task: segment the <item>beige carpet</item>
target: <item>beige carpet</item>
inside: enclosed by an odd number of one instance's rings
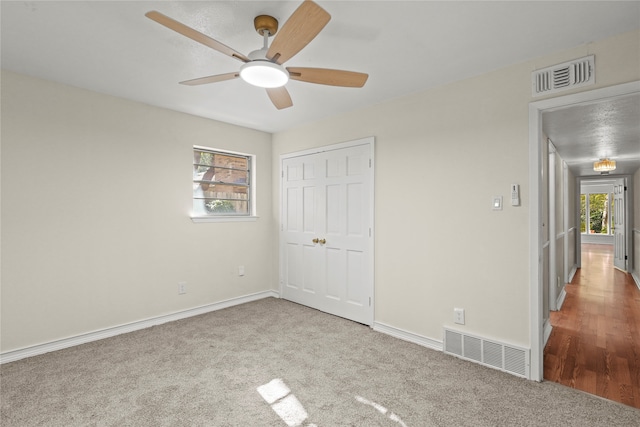
[[[465,361],[375,332],[367,327],[282,300],[271,298],[0,366],[1,426],[237,426],[387,426],[404,427],[447,426],[640,426],[640,411],[551,383],[536,383]]]

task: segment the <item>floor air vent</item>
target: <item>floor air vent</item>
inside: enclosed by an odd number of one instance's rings
[[[507,372],[520,377],[529,378],[529,360],[530,362],[529,350],[522,348],[486,339],[468,334],[445,328],[444,331],[444,352],[453,355]]]
[[[532,95],[535,97],[583,86],[591,85],[595,83],[595,76],[594,55],[582,58],[534,71],[532,74]]]

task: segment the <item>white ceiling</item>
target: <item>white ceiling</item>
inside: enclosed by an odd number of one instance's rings
[[[561,109],[543,114],[542,126],[544,131],[556,147],[559,154],[566,162],[571,171],[577,176],[599,176],[598,172],[593,172],[593,162],[601,158],[609,157],[616,160],[616,170],[610,174],[632,174],[640,168],[640,95],[638,93]]]
[[[294,81],[286,84],[295,106],[281,111],[274,108],[264,90],[249,85],[239,79],[195,87],[179,85],[178,81],[239,70],[240,62],[199,44],[144,17],[148,10],[156,10],[198,30],[245,54],[261,47],[262,39],[253,28],[253,18],[261,13],[277,17],[281,27],[298,5],[299,1],[41,1],[0,1],[2,68],[25,74],[166,108],[269,132],[275,132],[487,72],[554,52],[602,39],[640,27],[640,2],[585,1],[499,1],[339,1],[317,0],[331,14],[332,20],[305,49],[284,65],[291,66],[334,68],[370,73],[369,80],[363,89],[329,87]]]

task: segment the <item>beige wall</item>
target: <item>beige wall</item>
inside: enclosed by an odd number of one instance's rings
[[[375,320],[431,339],[442,340],[442,325],[452,326],[453,307],[466,308],[466,324],[459,329],[529,347],[529,213],[528,104],[532,101],[530,82],[532,70],[592,54],[596,56],[596,85],[574,91],[587,90],[640,79],[640,32],[632,32],[601,42],[595,43],[378,105],[359,111],[275,134],[273,140],[273,162],[274,183],[278,180],[279,154],[370,136],[376,137],[375,246]],[[522,206],[513,208],[507,203],[503,211],[491,211],[491,196],[503,194],[507,200],[511,183],[521,184]],[[277,191],[274,195],[274,215],[277,215]]]
[[[634,32],[333,118],[271,135],[10,73],[2,72],[2,220],[1,348],[4,352],[271,289],[277,289],[278,160],[280,154],[369,136],[376,137],[376,288],[375,321],[441,341],[443,324],[451,326],[453,306],[466,308],[466,331],[516,344],[529,345],[529,275],[528,110],[531,70],[595,53],[598,84],[586,90],[640,79],[640,32]],[[191,149],[193,144],[257,154],[259,221],[250,223],[193,224],[188,217],[191,206]],[[513,208],[507,203],[511,183],[520,183],[522,206]],[[501,194],[506,198],[504,211],[491,211],[491,196]],[[187,281],[188,294],[177,296],[177,281]],[[238,264],[246,265],[246,277],[236,276]]]
[[[277,279],[276,260],[266,248],[275,235],[271,214],[271,135],[3,71],[2,76],[2,352],[4,352],[271,289]],[[259,219],[255,222],[194,224],[189,218],[191,207],[192,145],[239,151],[257,155]],[[177,295],[177,282],[187,281],[187,295]],[[247,270],[244,277],[237,276],[237,266],[243,264]]]

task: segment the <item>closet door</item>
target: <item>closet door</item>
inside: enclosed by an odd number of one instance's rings
[[[373,205],[372,194],[373,176],[370,161],[371,146],[367,144],[303,155],[287,157],[282,163],[282,206],[281,247],[282,260],[281,273],[282,297],[323,311],[369,325],[373,323],[373,292],[372,233],[371,214]]]

